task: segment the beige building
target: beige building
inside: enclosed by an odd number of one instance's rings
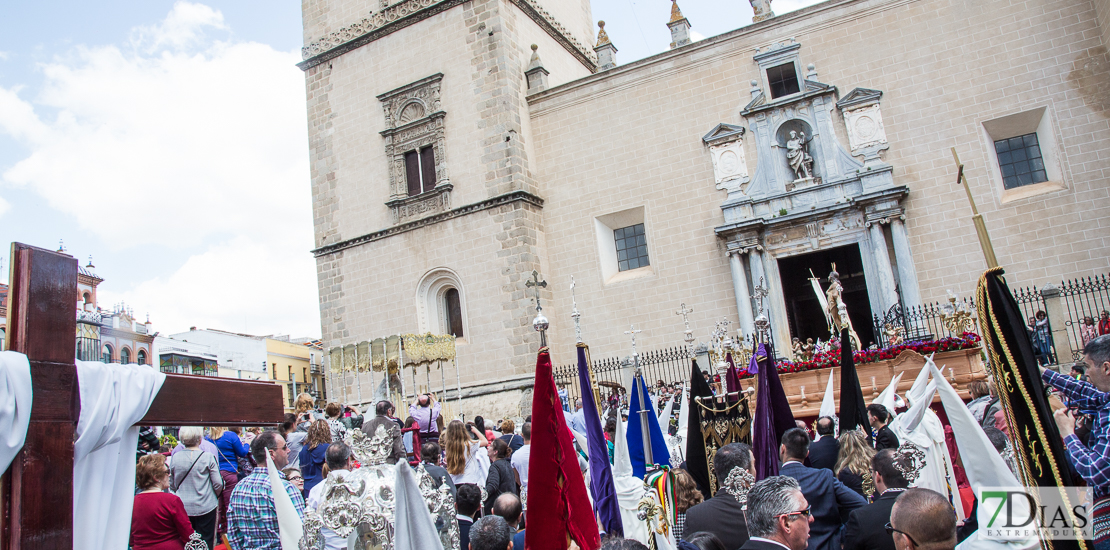
[[[315,398],[317,407],[322,408],[327,402],[327,392],[325,387],[323,370],[320,361],[322,353],[319,349],[297,342],[292,342],[287,339],[266,337],[265,341],[268,370],[273,381],[282,387],[283,402],[286,412],[293,412],[296,396],[302,393],[308,393]]]
[[[580,0],[308,0],[303,7],[314,218],[324,349],[405,332],[455,333],[466,398],[482,398],[475,408],[490,415],[515,415],[530,382],[538,340],[530,325],[535,311],[526,282],[534,269],[549,283],[541,292],[555,362],[573,362],[572,275],[585,338],[595,359],[629,354],[628,325],[636,324],[640,351],[683,343],[679,303],[692,307],[691,326],[701,341],[723,317],[747,335],[760,311],[751,294],[762,279],[770,292],[764,303],[778,347],[826,329],[809,282],[810,270],[823,279],[835,261],[854,322],[865,343],[873,340],[871,314],[942,299],[948,289],[967,297],[985,266],[951,151],[955,147],[1010,283],[1024,285],[1106,272],[1110,265],[1110,174],[1106,169],[1110,151],[1110,0],[1008,1],[972,4],[942,0],[833,0],[777,17],[757,0],[758,23],[689,44],[687,21],[676,12],[669,23],[675,43],[669,51],[623,66],[614,61],[615,47],[594,33],[588,2]]]

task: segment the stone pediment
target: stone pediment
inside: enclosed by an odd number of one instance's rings
[[[823,95],[830,93],[836,93],[837,89],[835,86],[814,81],[808,80],[803,80],[804,88],[802,92],[783,97],[773,101],[768,102],[766,94],[761,91],[753,97],[752,101],[744,107],[740,114],[745,116],[767,110]]]
[[[734,140],[743,136],[746,130],[743,126],[734,125],[726,123],[719,123],[707,134],[702,139],[706,145],[716,145]]]
[[[864,88],[855,88],[836,103],[837,107],[841,109],[848,109],[866,104],[878,102],[882,95],[882,91]]]

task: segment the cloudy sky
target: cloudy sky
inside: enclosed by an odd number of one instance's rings
[[[43,0],[7,4],[0,19],[0,255],[6,275],[12,240],[55,249],[60,241],[84,266],[90,255],[103,282],[98,298],[102,307],[125,302],[140,318],[148,314],[156,330],[171,334],[193,326],[259,334],[320,335],[314,265],[303,73],[293,65],[300,60],[301,32],[300,3],[289,0],[231,0],[207,2],[132,0],[97,2]],[[671,38],[665,25],[671,4],[664,0],[594,0],[593,16],[607,21],[606,30],[619,49],[618,62],[625,63],[664,51]],[[698,38],[719,34],[750,23],[751,7],[741,0],[679,0]],[[777,0],[772,6],[778,14],[812,4],[814,0]]]

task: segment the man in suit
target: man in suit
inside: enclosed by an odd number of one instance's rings
[[[812,507],[813,524],[811,525],[808,550],[838,550],[840,547],[841,513],[846,517],[848,512],[867,504],[863,497],[840,483],[829,470],[806,467],[802,463],[808,455],[810,441],[808,435],[804,430],[794,428],[785,432],[781,440],[780,453],[783,463],[780,469],[780,474],[797,480],[806,499]]]
[[[875,502],[851,512],[844,534],[844,547],[861,550],[896,550],[892,536],[886,531],[885,526],[890,519],[895,500],[906,490],[909,484],[895,463],[895,450],[885,449],[875,454],[871,462],[872,474],[876,491],[879,496]]]
[[[492,509],[493,514],[504,518],[513,533],[513,547],[519,549],[524,549],[525,537],[525,530],[519,528],[520,521],[522,516],[522,505],[519,497],[512,493],[503,493],[495,499]]]
[[[867,407],[868,420],[871,426],[876,432],[875,443],[876,451],[887,449],[897,449],[900,443],[897,437],[888,426],[892,419],[890,413],[885,406],[877,403],[873,403]]]
[[[469,548],[470,530],[474,523],[474,519],[480,508],[481,500],[481,491],[476,485],[470,484],[462,484],[457,487],[457,497],[456,501],[457,519],[460,532],[460,548]]]
[[[748,493],[746,519],[751,537],[740,549],[745,550],[806,550],[811,533],[810,526],[813,521],[810,505],[802,494],[801,487],[795,479],[785,476],[771,476],[755,484]]]
[[[839,443],[834,436],[834,422],[832,418],[826,416],[818,419],[816,423],[816,431],[818,438],[810,447],[809,454],[810,463],[813,468],[830,470],[835,474],[835,465],[838,457]]]
[[[956,545],[956,521],[954,509],[945,497],[934,491],[922,488],[912,488],[902,492],[895,502],[889,523],[896,548],[906,550],[912,549],[927,550],[953,550]]]
[[[700,531],[706,531],[715,534],[724,544],[726,550],[738,550],[748,539],[748,533],[744,519],[743,506],[736,496],[728,490],[720,488],[714,497],[688,509],[686,515],[683,532],[690,534]],[[732,443],[719,448],[714,457],[713,467],[718,486],[722,485],[734,468],[739,468],[749,473],[753,480],[755,474],[754,457],[749,445],[742,443]]]

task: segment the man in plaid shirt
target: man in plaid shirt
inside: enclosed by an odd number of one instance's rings
[[[1042,368],[1042,382],[1061,390],[1068,399],[1069,406],[1093,417],[1090,434],[1089,446],[1085,446],[1074,433],[1075,420],[1069,409],[1060,409],[1054,416],[1072,464],[1091,488],[1091,498],[1094,503],[1091,515],[1093,521],[1095,550],[1110,549],[1110,392],[1110,335],[1103,335],[1088,342],[1083,351],[1089,382],[1083,382],[1051,370]]]
[[[283,437],[273,431],[266,431],[254,439],[251,446],[251,455],[260,466],[255,468],[252,473],[238,482],[231,495],[227,511],[228,539],[233,550],[282,550],[277,517],[266,461],[268,453],[279,471],[288,464],[289,449]],[[303,522],[304,501],[300,491],[282,477],[282,483]]]

